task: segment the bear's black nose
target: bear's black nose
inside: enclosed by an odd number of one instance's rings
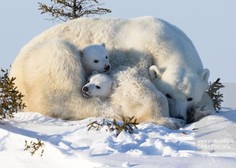
[[[89,90],[87,86],[84,86],[82,89],[83,92],[87,92]]]
[[[106,71],[110,70],[110,65],[105,65],[104,68],[105,72]]]

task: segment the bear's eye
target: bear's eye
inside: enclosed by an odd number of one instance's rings
[[[91,81],[89,80],[86,82],[89,83]]]
[[[100,86],[96,85],[96,88],[98,89],[102,88]]]
[[[194,98],[191,97],[187,98],[187,101],[192,101],[193,99]]]
[[[98,60],[94,60],[94,63],[98,63],[100,61]]]
[[[166,96],[167,98],[172,99],[172,96],[168,94],[166,94]]]
[[[108,56],[104,57],[107,59],[108,59]]]

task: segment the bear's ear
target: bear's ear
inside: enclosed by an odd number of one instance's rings
[[[150,77],[152,80],[157,78],[161,78],[161,72],[159,68],[155,65],[152,65],[149,69],[149,73]]]
[[[208,82],[209,77],[210,75],[210,71],[208,69],[204,69],[201,73],[201,77],[200,75],[201,79],[202,79]]]
[[[105,43],[101,43],[102,46],[105,47],[106,47]]]

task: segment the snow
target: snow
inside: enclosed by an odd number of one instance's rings
[[[100,168],[107,167],[143,167],[147,168],[156,167],[179,167],[183,168],[194,167],[216,167],[233,168],[236,164],[236,109],[225,108],[215,115],[208,116],[195,123],[187,125],[179,130],[171,130],[163,126],[157,125],[150,123],[143,123],[138,125],[133,134],[122,131],[117,137],[116,132],[109,132],[105,126],[99,130],[91,129],[88,131],[88,124],[94,121],[102,121],[102,118],[90,118],[78,121],[66,121],[59,119],[48,117],[38,113],[28,112],[20,112],[16,113],[14,118],[1,121],[0,126],[0,159],[1,167],[7,168],[11,168],[15,167],[20,168],[49,168],[54,167],[58,168],[67,167],[67,168],[90,167]],[[25,151],[25,140],[28,144],[31,142],[38,142],[39,140],[45,145],[36,151],[32,156],[29,151]],[[39,155],[44,150],[42,156]]]

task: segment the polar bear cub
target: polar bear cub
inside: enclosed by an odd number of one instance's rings
[[[185,123],[182,119],[172,118],[169,116],[168,105],[167,100],[163,94],[157,90],[150,80],[146,79],[146,78],[135,75],[136,70],[135,68],[122,71],[116,73],[111,77],[107,74],[103,73],[93,72],[89,78],[87,83],[82,88],[82,92],[83,96],[88,98],[95,97],[103,98],[110,97],[110,102],[112,106],[112,109],[116,111],[116,115],[112,114],[108,114],[118,119],[122,116],[131,117],[135,117],[137,120],[137,122],[143,122],[147,121],[167,126],[168,128],[175,129],[182,127]]]
[[[105,44],[103,43],[101,44],[87,45],[89,46],[85,47],[81,52],[80,50],[81,56],[81,60],[83,67],[87,74],[89,74],[89,75],[95,70],[99,72],[108,72],[111,68],[109,61],[109,56],[108,52],[105,47]]]
[[[108,75],[103,73],[99,73],[95,71],[94,71],[90,77],[88,79],[88,83],[83,86],[82,89],[82,93],[84,97],[107,97],[111,95],[112,85],[112,80]]]

